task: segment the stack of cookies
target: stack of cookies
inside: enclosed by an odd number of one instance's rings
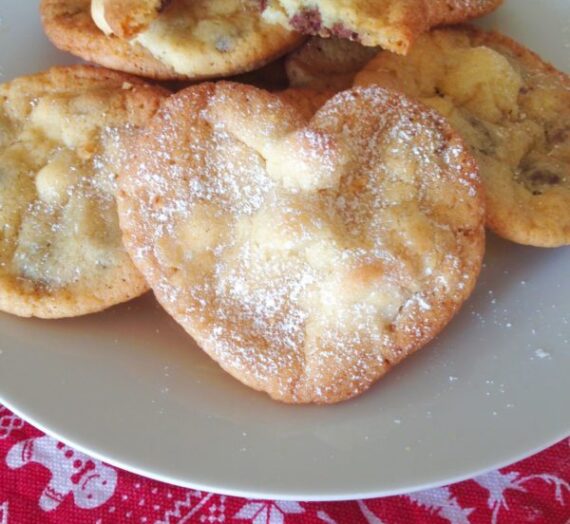
[[[510,241],[540,247],[570,245],[570,79],[509,38],[466,26],[436,27],[463,22],[496,9],[501,0],[42,0],[41,11],[45,31],[55,45],[97,65],[58,68],[0,85],[0,310],[26,317],[59,318],[97,312],[152,290],[160,303],[215,361],[240,381],[281,401],[296,403],[334,403],[362,394],[388,370],[437,335],[472,293],[483,261],[486,227]]]

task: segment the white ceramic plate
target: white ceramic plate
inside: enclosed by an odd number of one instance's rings
[[[570,249],[544,250],[521,247],[490,237],[485,268],[474,296],[439,339],[393,371],[367,394],[351,402],[331,407],[295,407],[280,405],[248,389],[221,371],[156,304],[150,296],[95,316],[63,321],[24,320],[0,314],[0,401],[46,431],[110,463],[164,481],[207,490],[258,497],[305,499],[344,499],[398,493],[458,480],[519,459],[564,437],[570,430],[570,278]],[[487,22],[514,36],[566,71],[570,70],[570,11],[567,0],[511,0]],[[0,0],[0,63],[4,80],[71,60],[54,50],[42,35],[35,1]]]

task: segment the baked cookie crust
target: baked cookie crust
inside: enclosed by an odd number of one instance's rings
[[[400,54],[406,54],[417,37],[435,26],[460,23],[486,14],[496,9],[503,0],[262,0],[261,4],[266,18],[271,21],[276,21],[286,26],[305,34],[354,40],[366,46],[380,46],[385,49]]]
[[[303,36],[282,27],[261,20],[258,4],[236,0],[180,0],[172,3],[143,31],[129,41],[113,35],[107,36],[93,21],[90,10],[90,0],[42,0],[41,11],[44,30],[51,41],[59,48],[87,60],[109,68],[159,80],[199,80],[242,73],[259,68],[292,50],[303,42]]]
[[[96,25],[106,34],[113,34],[124,39],[129,39],[146,30],[149,26],[160,14],[172,0],[91,0],[91,15]]]
[[[122,244],[115,199],[116,165],[114,161],[119,131],[125,127],[133,131],[147,123],[167,94],[161,89],[149,86],[134,77],[88,66],[54,68],[36,75],[18,78],[0,87],[0,310],[25,317],[60,318],[96,312],[138,296],[148,289],[145,280],[132,263]]]
[[[480,269],[484,248],[484,207],[476,165],[461,140],[442,117],[399,94],[375,87],[341,92],[316,111],[299,109],[282,97],[249,86],[224,82],[190,87],[172,96],[127,152],[118,195],[119,212],[126,246],[164,307],[221,367],[245,384],[287,403],[333,403],[361,394],[393,366],[433,338],[445,326],[471,292]]]
[[[368,62],[377,55],[380,49],[375,47],[366,47],[356,42],[344,39],[312,37],[302,46],[287,56],[285,64],[286,71],[291,87],[330,90],[337,92],[352,87],[355,76]]]
[[[541,247],[555,247],[570,244],[570,77],[558,71],[535,54],[511,39],[498,33],[465,27],[435,31],[420,38],[408,56],[402,58],[382,51],[356,78],[356,85],[381,85],[402,91],[436,109],[447,118],[466,140],[479,164],[487,195],[487,224],[495,233],[514,242]]]

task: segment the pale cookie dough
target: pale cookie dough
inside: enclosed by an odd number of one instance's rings
[[[91,15],[96,25],[107,35],[115,34],[121,38],[131,38],[137,34],[147,29],[151,22],[153,22],[172,0],[91,0]]]
[[[337,92],[351,87],[357,73],[379,52],[378,48],[363,46],[359,43],[337,38],[325,38],[312,37],[304,45],[287,57],[285,64],[287,76],[292,87],[296,87],[329,90]]]
[[[401,54],[406,54],[417,37],[435,26],[462,22],[491,12],[501,4],[503,0],[259,0],[266,20],[279,23],[305,34],[347,39],[359,42],[366,46],[380,46],[385,49]]]
[[[175,0],[145,29],[129,40],[106,34],[95,23],[90,12],[91,0],[42,0],[41,7],[43,26],[48,37],[59,48],[85,59],[107,67],[151,78],[167,80],[188,79],[197,80],[238,74],[256,69],[287,53],[302,43],[303,37],[297,33],[263,20],[256,0]],[[103,25],[104,30],[112,29]]]
[[[484,207],[475,161],[443,118],[402,96],[377,88],[348,90],[333,97],[311,118],[278,96],[250,86],[221,82],[191,87],[169,98],[151,124],[127,150],[118,195],[119,213],[126,246],[164,307],[224,369],[249,386],[288,403],[334,403],[362,393],[395,364],[428,342],[445,326],[471,292],[480,269],[484,247]]]
[[[148,86],[133,77],[87,66],[76,66],[67,68],[55,68],[37,75],[19,78],[0,86],[0,310],[26,317],[33,316],[47,318],[69,317],[98,311],[140,295],[148,289],[145,281],[131,261],[122,244],[115,201],[116,161],[119,130],[126,126],[132,131],[145,124],[165,97],[163,90]]]
[[[441,112],[463,136],[478,161],[486,190],[488,226],[499,235],[515,242],[542,247],[556,247],[570,243],[570,78],[542,61],[538,56],[511,40],[497,33],[488,33],[470,28],[435,31],[422,37],[407,57],[399,57],[389,53],[380,53],[356,78],[356,85],[378,84],[397,89],[417,98]]]

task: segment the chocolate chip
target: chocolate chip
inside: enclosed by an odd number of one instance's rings
[[[335,23],[331,28],[323,27],[322,22],[322,18],[320,12],[317,8],[304,8],[292,17],[289,21],[293,28],[303,34],[319,35],[328,38],[333,37],[360,42],[360,36],[355,32],[348,28],[342,23]]]
[[[347,39],[353,41],[360,42],[360,36],[355,32],[347,28],[341,23],[335,23],[332,28],[330,32],[332,37],[335,37],[343,39]]]
[[[322,18],[319,10],[315,8],[305,8],[291,18],[290,21],[291,26],[300,33],[317,35],[321,29],[322,25]]]
[[[558,173],[548,168],[540,166],[532,166],[528,168],[523,168],[520,174],[520,179],[527,189],[535,196],[542,195],[546,188],[558,185],[562,183],[563,177]]]
[[[543,170],[545,171],[536,171],[531,173],[527,178],[533,183],[539,185],[556,185],[561,183],[562,179],[558,174],[549,171]]]
[[[478,144],[474,145],[474,149],[480,153],[488,155],[492,155],[496,150],[496,142],[491,132],[482,121],[471,115],[468,119],[469,123],[477,133]]]
[[[548,142],[552,145],[557,145],[565,142],[570,139],[570,126],[566,126],[560,128],[548,130],[547,133]]]

